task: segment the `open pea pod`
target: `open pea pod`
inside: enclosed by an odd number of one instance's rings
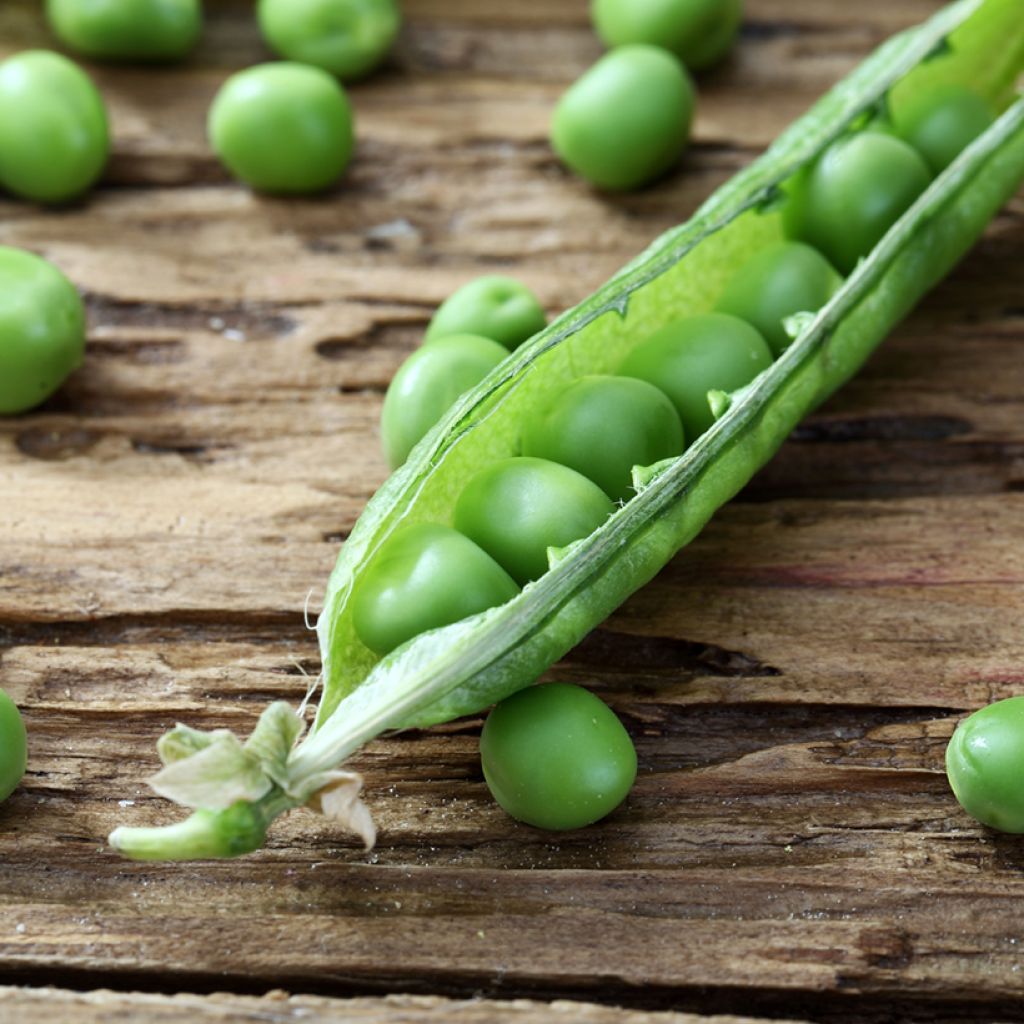
[[[291,807],[309,804],[373,839],[372,823],[359,798],[360,779],[338,768],[345,758],[382,731],[432,724],[478,711],[529,684],[663,567],[776,451],[800,419],[851,376],[899,319],[955,264],[1024,179],[1024,98],[1015,98],[1015,84],[1024,67],[1024,24],[1019,0],[959,0],[925,23],[891,39],[788,129],[765,154],[717,191],[688,222],[666,233],[594,294],[523,345],[453,407],[371,500],[344,546],[329,583],[318,631],[323,660],[323,697],[311,734],[295,747],[299,719],[285,704],[273,705],[245,745],[227,733],[202,734],[180,726],[160,742],[165,768],[153,779],[154,789],[197,811],[190,820],[164,829],[117,829],[110,842],[129,856],[154,859],[232,856],[258,847],[271,819]],[[967,85],[1001,112],[995,123],[939,175],[818,313],[793,317],[794,342],[774,364],[738,393],[709,395],[716,423],[679,457],[633,471],[638,492],[590,536],[550,556],[551,569],[504,605],[417,637],[381,659],[360,643],[354,630],[350,598],[354,584],[380,546],[399,525],[420,522],[451,524],[456,499],[470,476],[492,461],[518,454],[521,424],[575,377],[614,372],[634,346],[674,319],[710,311],[731,273],[754,252],[783,238],[784,184],[835,139],[937,86],[950,82]]]

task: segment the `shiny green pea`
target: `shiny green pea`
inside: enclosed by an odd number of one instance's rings
[[[688,144],[694,105],[694,88],[686,70],[675,56],[657,47],[639,44],[620,47],[602,57],[569,88],[558,103],[552,122],[551,137],[554,150],[567,166],[600,189],[627,190],[641,187],[667,172],[678,160]]]
[[[547,547],[563,547],[591,533],[610,516],[616,507],[598,486],[574,470],[544,459],[518,457],[499,461],[486,467],[473,476],[458,498],[453,522],[457,529],[475,542],[523,586],[548,571]]]
[[[82,301],[76,289],[56,267],[31,252],[0,246],[0,415],[20,413],[34,407],[49,397],[82,362],[85,343],[85,314]]]
[[[686,439],[691,443],[713,424],[714,418],[706,395],[712,390],[731,392],[749,383],[772,363],[771,351],[759,332],[747,322],[725,313],[712,313],[682,319],[666,326],[641,343],[627,358],[619,369],[621,375],[645,380],[662,390],[673,403],[682,423]]]
[[[19,196],[42,203],[62,203],[78,197],[97,181],[109,156],[109,135],[106,111],[101,96],[87,75],[66,57],[46,50],[25,51],[0,63],[0,186]]]
[[[742,0],[592,0],[591,14],[597,34],[610,47],[636,43],[644,43],[662,47],[674,53],[691,71],[703,70],[721,61],[732,48],[742,21]]]
[[[798,312],[816,312],[829,300],[841,283],[841,279],[835,270],[817,250],[800,242],[782,242],[765,248],[741,266],[728,283],[717,305],[719,311],[731,314],[748,322],[760,332],[777,357],[789,346],[791,340],[783,325],[786,318]]]
[[[783,213],[787,234],[817,248],[844,275],[852,272],[858,261],[873,249],[890,228],[928,186],[931,176],[927,164],[914,148],[899,138],[876,131],[866,130],[837,140],[808,168],[798,174],[789,186],[790,196]]]
[[[506,602],[519,593],[516,584],[500,566],[474,542],[450,527],[431,524],[415,524],[400,528],[382,545],[361,577],[353,594],[353,622],[358,638],[371,650],[383,655],[423,632],[450,624]]]
[[[331,75],[319,68],[293,62],[276,62],[251,67],[230,77],[220,89],[208,114],[208,132],[213,149],[231,173],[257,190],[277,194],[296,194],[322,191],[336,182],[349,164],[354,145],[352,112],[345,91]]]
[[[633,466],[647,466],[682,453],[684,446],[683,427],[673,404],[661,390],[644,380],[627,377],[592,375],[576,380],[552,398],[547,409],[532,416],[523,430],[523,453],[570,467],[594,482],[613,500],[626,501],[633,495],[632,470]]]
[[[526,688],[497,705],[487,718],[479,742],[484,779],[496,801],[512,817],[539,828],[561,831],[583,827],[605,817],[623,801],[636,778],[637,758],[633,743],[619,719],[601,700],[583,688],[567,684],[554,683]]]
[[[398,370],[387,391],[382,409],[381,432],[384,451],[392,468],[397,468],[404,463],[413,447],[442,417],[460,396],[480,382],[489,372],[507,357],[508,351],[495,341],[473,335],[453,335],[425,345],[413,353]]]
[[[538,300],[526,286],[512,278],[499,275],[490,275],[475,279],[454,292],[437,310],[426,332],[425,340],[429,342],[454,334],[476,334],[493,340],[512,351],[546,326],[546,315]]]
[[[88,57],[102,60],[159,62],[179,60],[191,51],[201,34],[203,17],[200,0],[46,0],[46,12],[53,31],[68,47]]]
[[[344,80],[360,79],[378,66],[391,48],[401,26],[401,12],[395,0],[259,0],[258,18],[261,31],[269,46],[282,57],[320,67]]]
[[[26,732],[23,722],[16,706],[4,692],[0,689],[0,801],[7,799],[21,781],[26,769]]]
[[[972,714],[958,725],[947,747],[945,760],[948,779],[957,799],[967,813],[983,824],[1008,833],[1024,833],[1024,695],[995,702]]]
[[[994,120],[994,113],[983,98],[963,86],[948,84],[925,92],[897,109],[894,114],[894,127],[897,134],[921,154],[934,174],[940,173],[975,139],[991,126]]]

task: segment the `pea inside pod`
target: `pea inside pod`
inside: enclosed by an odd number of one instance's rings
[[[24,51],[0,63],[0,185],[16,195],[42,203],[57,204],[77,198],[96,182],[103,170],[109,155],[109,135],[106,109],[99,93],[86,73],[62,55],[44,50]]]
[[[383,655],[423,632],[456,622],[510,600],[519,591],[514,580],[474,542],[452,528],[434,524],[413,524],[398,530],[376,554],[353,595],[354,626],[361,641],[378,654]]]
[[[772,354],[766,342],[755,328],[737,317],[722,313],[711,313],[679,320],[656,332],[633,350],[618,370],[621,375],[645,380],[665,393],[675,406],[688,441],[692,442],[712,425],[715,418],[708,401],[708,392],[714,390],[729,392],[742,388],[772,364]]]
[[[632,470],[634,466],[648,466],[681,453],[684,447],[684,433],[678,412],[663,391],[644,380],[604,375],[590,375],[573,382],[552,398],[548,407],[529,418],[523,430],[523,451],[525,455],[548,459],[572,468],[594,482],[613,500],[626,501],[633,495]]]
[[[940,173],[973,141],[993,123],[994,115],[989,105],[976,93],[962,86],[951,83],[934,88],[915,97],[903,106],[897,106],[893,119],[897,134],[916,149],[926,161],[934,174]]]
[[[81,54],[96,59],[122,61],[174,61],[185,57],[193,48],[201,35],[203,21],[201,0],[46,0],[46,11],[51,27],[64,44]]]
[[[344,80],[360,79],[378,66],[391,48],[401,25],[401,12],[396,0],[260,0],[258,8],[259,25],[268,45],[282,57],[320,67]]]
[[[600,59],[569,88],[559,102],[552,121],[551,140],[556,153],[569,168],[599,188],[614,190],[637,189],[667,172],[678,160],[688,144],[694,105],[694,89],[688,74],[677,58],[659,47],[637,44],[619,47]]]
[[[544,459],[517,457],[497,462],[483,469],[469,481],[455,504],[454,526],[486,550],[521,586],[542,576],[548,569],[547,549],[563,547],[591,533],[613,513],[614,505],[598,486],[574,470]]]

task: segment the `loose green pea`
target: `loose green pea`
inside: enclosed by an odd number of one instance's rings
[[[499,344],[487,338],[466,334],[447,337],[417,349],[399,369],[387,390],[382,411],[381,430],[383,446],[390,465],[394,469],[403,464],[414,446],[442,417],[460,396],[480,382],[489,372],[507,357],[508,351]]]
[[[572,468],[594,482],[613,500],[626,501],[633,495],[632,470],[633,466],[648,466],[681,453],[684,448],[684,435],[679,416],[670,400],[660,389],[644,380],[626,377],[592,375],[576,380],[554,397],[546,411],[530,418],[523,431],[523,454],[550,460]]]
[[[70,60],[54,52],[37,50],[22,52],[0,63],[0,186],[21,197],[43,203],[61,203],[76,198],[96,182],[106,164],[109,152],[108,120],[102,98],[88,76]]]
[[[522,586],[548,571],[547,547],[563,547],[591,533],[613,513],[614,505],[598,486],[574,470],[544,459],[518,457],[499,461],[486,467],[471,478],[457,500],[454,517],[454,526],[489,554]]]
[[[262,34],[271,48],[284,58],[317,66],[346,81],[363,77],[379,65],[392,46],[401,25],[401,12],[395,0],[259,0],[258,19]]]
[[[7,799],[21,781],[26,769],[26,731],[17,707],[4,692],[0,689],[0,802]]]
[[[1024,834],[1024,695],[998,701],[979,710],[960,723],[947,746],[945,762],[949,782],[957,799],[966,812],[983,824],[1004,832]]]
[[[479,335],[493,340],[512,351],[546,326],[546,315],[538,300],[526,286],[512,278],[498,275],[491,275],[475,279],[454,292],[437,310],[426,332],[425,341],[430,342],[449,335],[466,333]]]
[[[49,397],[82,362],[85,342],[85,314],[82,301],[76,289],[56,267],[30,252],[0,246],[0,415],[20,413],[34,407]]]
[[[354,627],[360,641],[381,656],[423,632],[450,624],[506,602],[519,593],[516,584],[500,566],[474,542],[450,527],[430,524],[413,524],[397,530],[374,556],[358,583],[352,597]]]
[[[764,249],[742,265],[729,282],[717,305],[718,310],[738,317],[748,322],[760,332],[777,357],[789,346],[791,340],[783,325],[786,318],[798,312],[816,312],[829,300],[841,283],[841,279],[835,270],[817,250],[800,242],[781,242]]]
[[[600,699],[579,686],[555,683],[525,688],[496,706],[487,718],[479,742],[484,779],[496,801],[512,817],[539,828],[560,831],[583,827],[605,817],[623,801],[636,778],[637,758],[633,743],[619,719]]]
[[[896,137],[876,131],[865,130],[842,138],[833,143],[817,161],[798,175],[790,185],[790,197],[783,214],[788,236],[804,241],[817,248],[844,275],[853,271],[858,261],[873,249],[890,228],[928,186],[932,178],[927,165],[915,149]]]
[[[657,47],[638,44],[619,47],[600,59],[574,83],[562,97],[553,116],[551,136],[553,148],[567,166],[597,187],[610,190],[631,190],[653,181],[675,164],[688,144],[694,104],[694,89],[688,73],[676,57]]]
[[[232,173],[258,191],[282,194],[312,193],[324,190],[336,182],[350,162],[354,145],[352,112],[346,94],[336,80],[322,69],[298,63],[276,62],[253,67],[231,76],[219,91],[209,112],[208,131],[213,150]]]
[[[687,440],[691,443],[713,424],[714,418],[706,396],[710,390],[733,391],[749,383],[772,363],[771,351],[757,330],[745,321],[725,313],[712,313],[682,319],[666,326],[641,343],[626,359],[618,371],[621,375],[645,380],[662,390],[673,403],[680,417]]]
[[[732,48],[742,20],[742,0],[592,0],[591,14],[597,34],[610,47],[641,43],[664,47],[681,59],[687,68],[697,71],[705,69],[721,61]]]
[[[201,34],[203,17],[200,0],[46,0],[46,12],[53,31],[68,47],[85,56],[101,60],[162,62],[180,60],[191,51]]]
[[[937,87],[915,98],[894,112],[894,126],[897,134],[921,154],[934,174],[940,174],[964,149],[994,123],[994,114],[985,100],[967,88],[953,84]]]

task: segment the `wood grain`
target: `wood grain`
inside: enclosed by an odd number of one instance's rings
[[[206,148],[202,126],[208,102],[228,71],[264,58],[246,1],[210,2],[207,39],[181,69],[91,68],[113,111],[116,151],[103,185],[82,205],[51,212],[0,198],[0,243],[27,246],[57,261],[84,291],[91,315],[88,362],[43,409],[0,422],[0,685],[23,707],[30,732],[30,773],[0,812],[0,982],[0,1020],[263,1020],[696,1022],[672,1010],[821,1020],[1022,1020],[1024,845],[975,826],[952,801],[942,771],[943,748],[959,714],[1024,686],[1024,304],[1024,196],[1017,196],[962,265],[906,320],[855,381],[797,430],[775,461],[654,581],[549,674],[590,684],[621,714],[638,746],[641,774],[627,805],[592,830],[553,836],[511,823],[490,801],[478,767],[478,720],[376,741],[357,757],[382,834],[373,855],[304,812],[275,826],[266,851],[232,864],[133,865],[103,847],[114,824],[171,821],[175,812],[146,788],[158,735],[176,721],[247,731],[269,700],[300,700],[320,664],[301,611],[310,593],[313,613],[339,546],[386,471],[375,433],[384,388],[443,296],[480,271],[508,271],[534,287],[552,313],[578,301],[660,232],[682,218],[887,35],[934,12],[939,0],[864,0],[853,6],[798,0],[750,0],[740,49],[702,82],[695,144],[679,172],[635,196],[602,197],[562,172],[546,147],[546,122],[557,95],[599,52],[583,2],[411,0],[400,44],[383,72],[354,88],[359,156],[339,189],[319,201],[259,199],[230,182]],[[0,53],[48,43],[37,4],[16,0],[0,8]],[[305,996],[254,998],[282,985]]]

